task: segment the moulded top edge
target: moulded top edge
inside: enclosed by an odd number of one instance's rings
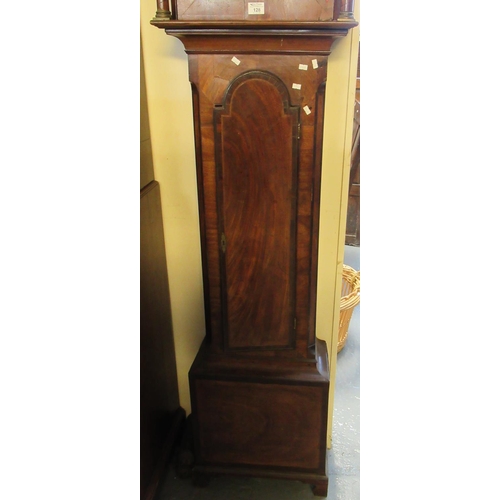
[[[275,31],[283,30],[287,31],[296,30],[299,34],[303,29],[309,32],[314,31],[327,33],[342,30],[348,30],[357,26],[358,22],[354,20],[344,21],[316,21],[312,22],[296,21],[212,21],[208,20],[200,21],[183,21],[153,18],[150,23],[156,27],[170,31],[185,30],[189,29],[196,30],[239,30],[243,31],[248,30],[258,31],[259,30],[266,31],[271,30]]]

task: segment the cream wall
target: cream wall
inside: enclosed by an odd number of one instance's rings
[[[156,0],[141,0],[141,30],[155,179],[159,182],[161,191],[166,253],[172,310],[174,336],[181,406],[190,414],[191,409],[189,393],[188,371],[204,336],[204,320],[202,279],[192,109],[187,57],[180,41],[148,23],[156,11]],[[317,336],[327,342],[331,367],[330,418],[333,413],[333,400],[335,379],[337,330],[339,311],[338,299],[340,295],[341,277],[344,248],[347,195],[358,48],[359,28],[349,31],[348,36],[336,42],[329,60],[328,77],[326,92],[325,131],[321,196],[317,322]],[[328,447],[331,441],[331,422],[328,431]]]
[[[331,446],[333,419],[334,393],[337,356],[336,351],[340,310],[340,303],[346,222],[352,134],[356,85],[357,64],[359,45],[359,27],[349,30],[347,37],[336,41],[329,58],[326,90],[325,117],[321,194],[318,278],[317,318],[316,329],[317,336],[327,342],[330,359],[330,389],[327,447]],[[360,21],[359,0],[355,8],[355,18]]]

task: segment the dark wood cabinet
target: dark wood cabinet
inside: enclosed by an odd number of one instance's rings
[[[189,372],[197,475],[234,474],[296,479],[312,484],[316,495],[327,495],[326,449],[329,379],[326,347],[315,334],[320,189],[325,91],[328,58],[334,41],[357,24],[352,18],[352,2],[280,1],[255,2],[195,1],[178,0],[170,6],[159,0],[157,16],[150,22],[183,42],[189,61],[189,77],[192,87],[206,322],[206,338]],[[253,5],[260,13],[250,13]]]

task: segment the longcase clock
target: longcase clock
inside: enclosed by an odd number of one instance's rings
[[[300,480],[312,484],[315,495],[327,496],[326,450],[329,380],[326,344],[316,338],[315,329],[320,189],[324,107],[328,57],[335,39],[343,36],[357,24],[352,15],[352,0],[267,0],[259,3],[242,0],[173,0],[172,4],[158,0],[156,17],[150,22],[183,42],[189,61],[189,76],[192,88],[206,323],[206,337],[189,372],[196,463],[194,470],[198,479],[221,473]]]

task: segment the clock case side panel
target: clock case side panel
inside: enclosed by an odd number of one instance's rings
[[[309,302],[310,306],[308,340],[310,349],[316,348],[316,316],[317,294],[318,270],[319,236],[320,193],[321,189],[322,153],[324,130],[324,114],[326,90],[326,78],[318,88],[316,96],[316,106],[315,129],[313,160],[312,210],[311,250],[310,251],[311,258],[310,271],[310,297]]]
[[[197,179],[198,202],[200,233],[202,271],[204,294],[204,304],[206,337],[210,343],[212,339],[212,319],[209,281],[208,270],[207,239],[205,209],[204,182],[202,158],[202,148],[200,116],[200,98],[198,90],[195,84],[191,83],[192,93],[193,115],[195,146],[196,169]]]

